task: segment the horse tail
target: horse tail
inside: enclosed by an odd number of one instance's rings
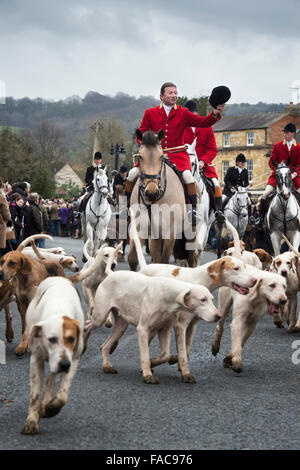
[[[103,259],[103,249],[108,245],[104,244],[103,244],[98,251],[97,255],[96,255],[94,263],[89,267],[87,269],[83,269],[77,274],[69,276],[68,279],[74,284],[79,282],[85,279],[95,272],[97,270],[98,270],[101,263]]]
[[[142,249],[136,226],[136,221],[134,213],[130,208],[131,225],[130,230],[130,236],[134,242],[136,249],[138,260],[140,267],[141,272],[147,265]]]
[[[293,253],[298,257],[300,257],[300,253],[296,250],[287,238],[286,236],[281,233],[281,235],[283,239],[287,244]]]
[[[227,227],[231,231],[233,238],[233,244],[235,251],[234,255],[238,258],[241,259],[242,259],[242,255],[241,251],[240,240],[238,233],[234,226],[226,219],[226,223]]]
[[[45,234],[36,234],[31,236],[30,236],[23,241],[18,247],[16,251],[22,252],[20,251],[24,250],[22,249],[32,242],[33,240],[46,238],[52,240],[54,239],[49,235]]]

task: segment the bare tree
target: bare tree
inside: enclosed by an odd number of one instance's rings
[[[37,154],[39,155],[41,159],[45,159],[48,163],[50,167],[52,175],[56,174],[57,165],[61,161],[63,154],[66,150],[63,138],[63,134],[59,128],[53,125],[48,121],[43,121],[38,123],[31,133],[32,140]]]

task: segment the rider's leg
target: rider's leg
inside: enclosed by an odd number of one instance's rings
[[[182,172],[182,176],[186,187],[187,194],[191,205],[192,206],[191,217],[192,224],[195,224],[199,218],[197,214],[197,192],[196,183],[195,179],[190,170],[185,170]]]
[[[215,214],[217,220],[219,218],[220,221],[224,220],[223,210],[222,203],[222,190],[219,183],[217,178],[212,178],[212,181],[214,185],[214,192],[216,204],[216,212]]]
[[[266,198],[273,192],[275,188],[271,185],[267,185],[265,190],[263,194],[262,195],[260,202],[259,217],[256,221],[256,225],[262,225],[264,220],[266,209]]]
[[[140,174],[140,168],[138,167],[134,167],[129,171],[125,184],[125,195],[127,198],[127,206],[129,206],[130,197],[134,186]]]

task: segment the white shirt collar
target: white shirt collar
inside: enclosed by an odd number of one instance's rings
[[[164,104],[163,105],[163,106],[167,115],[168,116],[173,106],[168,106]]]

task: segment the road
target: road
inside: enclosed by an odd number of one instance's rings
[[[6,345],[6,364],[0,366],[0,449],[49,449],[147,450],[238,449],[298,449],[300,445],[300,410],[298,400],[300,365],[292,363],[292,342],[300,339],[299,335],[288,335],[285,329],[275,329],[270,315],[265,315],[248,341],[243,354],[244,371],[238,375],[222,366],[222,359],[229,349],[230,329],[228,323],[220,353],[215,359],[210,351],[215,325],[203,322],[199,324],[189,363],[191,371],[197,378],[197,384],[182,384],[176,365],[163,365],[155,370],[160,380],[160,385],[145,385],[140,372],[138,344],[135,328],[131,326],[121,340],[118,347],[112,356],[112,361],[118,370],[118,374],[110,375],[102,373],[99,347],[110,332],[104,327],[92,332],[87,351],[81,359],[77,373],[71,387],[68,403],[55,418],[40,421],[40,433],[35,437],[21,435],[20,431],[27,416],[29,400],[29,354],[21,358],[15,357],[14,350],[21,335],[19,315],[13,303],[13,321],[15,336],[13,343]],[[83,241],[57,237],[54,242],[47,241],[47,246],[63,246],[68,253],[75,253],[80,260]],[[5,320],[3,310],[0,317],[0,339],[5,339]],[[151,355],[158,355],[158,344],[156,338],[151,345]],[[204,261],[214,259],[215,254],[207,253]],[[119,263],[118,269],[128,269],[127,263]],[[171,350],[176,351],[173,341]]]

